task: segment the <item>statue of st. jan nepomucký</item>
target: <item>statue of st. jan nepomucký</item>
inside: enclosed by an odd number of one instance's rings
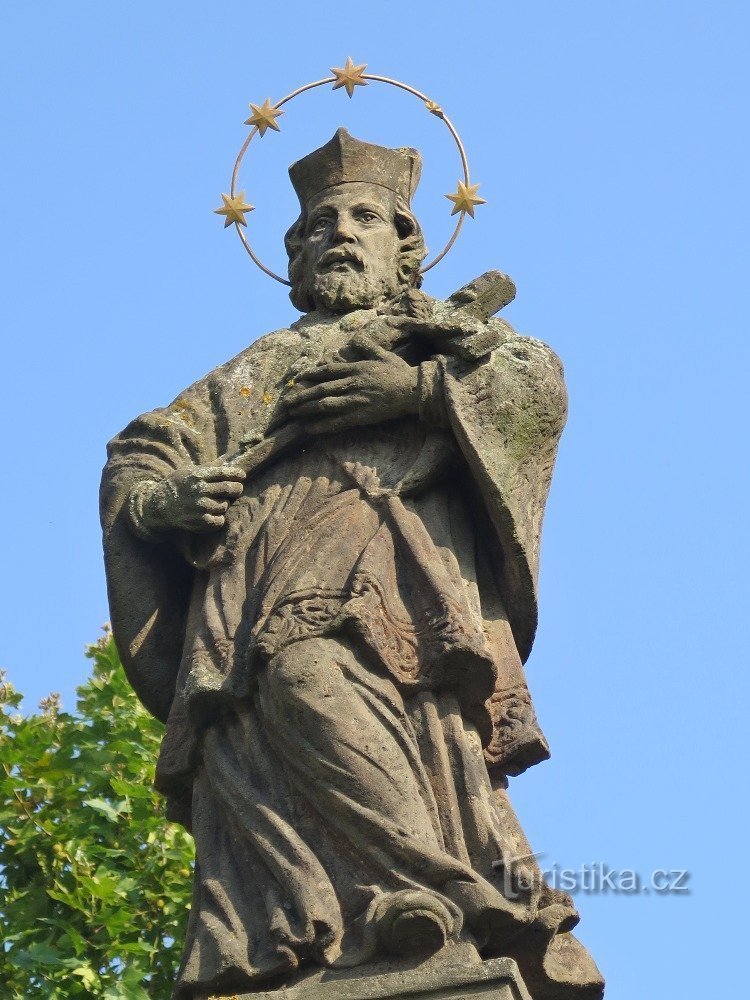
[[[567,402],[561,366],[552,350],[489,315],[513,295],[493,299],[492,287],[513,287],[495,271],[442,302],[418,290],[425,241],[409,205],[421,172],[418,152],[364,144],[341,128],[329,142],[289,168],[302,211],[286,236],[292,301],[304,316],[265,336],[180,394],[170,405],[138,417],[110,443],[101,494],[112,626],[129,678],[146,707],[167,724],[156,776],[172,817],[193,833],[196,850],[193,902],[175,998],[270,991],[292,983],[373,976],[389,971],[513,958],[534,1000],[600,997],[603,983],[590,957],[569,931],[578,920],[570,896],[546,886],[507,798],[507,778],[548,757],[523,675],[536,628],[536,583],[541,521]]]

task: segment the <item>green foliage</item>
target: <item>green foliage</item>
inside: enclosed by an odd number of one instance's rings
[[[87,652],[94,662],[92,676],[78,691],[77,713],[62,713],[56,694],[41,702],[42,714],[23,717],[16,713],[22,698],[0,675],[0,937],[0,995],[17,1000],[62,1000],[91,997],[100,1000],[167,1000],[171,994],[189,907],[193,851],[190,836],[165,819],[163,802],[152,789],[155,760],[164,727],[142,709],[128,685],[112,639],[107,635]]]

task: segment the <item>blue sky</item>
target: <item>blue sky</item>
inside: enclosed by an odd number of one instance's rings
[[[97,513],[97,487],[106,441],[136,414],[160,404],[257,337],[295,318],[284,289],[253,269],[232,232],[213,214],[246,131],[247,102],[279,97],[351,56],[375,72],[403,78],[441,102],[465,139],[474,179],[487,200],[447,260],[427,277],[426,291],[444,296],[491,266],[513,275],[519,296],[505,314],[518,328],[550,343],[565,361],[572,406],[546,518],[541,577],[541,628],[527,674],[554,758],[511,784],[514,803],[546,867],[604,864],[619,870],[688,869],[690,894],[580,893],[581,933],[608,979],[608,998],[735,996],[740,985],[746,828],[747,596],[747,457],[748,9],[745,3],[637,0],[611,2],[311,3],[77,3],[5,4],[0,15],[0,86],[2,94],[3,346],[2,439],[3,615],[0,660],[32,709],[46,692],[59,689],[68,708],[89,667],[81,652],[107,618]],[[282,236],[296,209],[284,168],[343,125],[370,142],[418,145],[425,157],[424,181],[414,204],[434,250],[446,240],[458,164],[446,132],[415,100],[373,85],[353,98],[318,90],[290,106],[281,131],[254,147],[241,182],[257,209],[250,218],[254,244],[272,267],[284,270]]]

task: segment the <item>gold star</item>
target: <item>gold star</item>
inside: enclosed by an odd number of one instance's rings
[[[435,102],[431,100],[426,100],[425,105],[427,110],[438,117],[442,118],[444,114],[442,108]]]
[[[333,86],[333,91],[342,87],[345,88],[349,97],[352,97],[356,86],[366,86],[368,82],[363,79],[363,75],[367,64],[355,65],[349,56],[343,68],[331,68],[331,71],[337,79]]]
[[[479,184],[467,184],[459,180],[457,191],[453,194],[447,194],[446,197],[454,203],[454,208],[450,215],[454,215],[460,212],[466,212],[474,219],[474,207],[481,204],[486,204],[486,200],[476,194]]]
[[[259,132],[262,138],[269,128],[279,132],[280,128],[275,119],[285,113],[283,111],[275,109],[267,97],[262,106],[250,103],[249,106],[253,113],[245,122],[246,125],[254,126],[258,128]]]
[[[226,228],[234,222],[246,226],[245,213],[255,210],[253,205],[245,202],[245,192],[243,191],[233,197],[222,192],[223,206],[214,210],[215,214],[224,215],[225,219],[224,228]]]

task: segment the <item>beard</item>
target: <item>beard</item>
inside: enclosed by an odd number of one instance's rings
[[[367,270],[360,272],[348,269],[344,271],[338,271],[315,274],[312,280],[311,296],[317,307],[336,313],[346,312],[356,309],[372,308],[394,293],[395,289],[395,282],[389,282],[383,277],[379,278]]]
[[[293,301],[297,304],[308,303],[307,308],[313,307],[335,313],[344,313],[357,309],[371,308],[396,295],[402,284],[397,273],[388,273],[390,269],[372,268],[357,251],[347,252],[349,259],[345,259],[343,254],[328,251],[332,260],[326,261],[327,254],[318,262],[302,259],[296,275],[290,274],[293,284]],[[335,260],[338,266],[326,267]]]

